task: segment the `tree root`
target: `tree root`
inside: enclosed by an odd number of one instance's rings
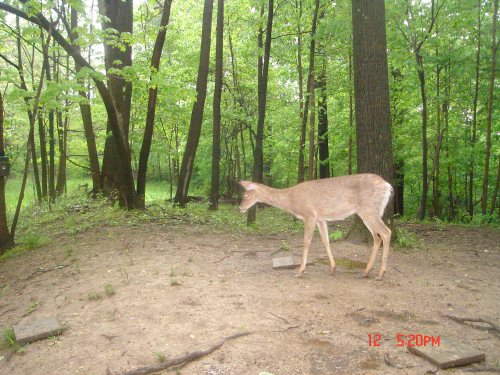
[[[108,367],[107,371],[107,375],[144,375],[153,373],[161,371],[170,368],[170,367],[183,365],[189,362],[196,360],[209,354],[220,348],[227,341],[235,339],[241,337],[246,336],[250,334],[250,332],[241,332],[226,337],[214,345],[205,350],[200,350],[192,352],[176,357],[164,362],[155,365],[147,366],[121,372],[112,372]]]
[[[477,318],[459,317],[451,315],[443,314],[443,316],[460,323],[463,324],[471,326],[476,328],[481,329],[492,331],[499,335],[500,331],[500,327],[494,323],[490,321],[481,318]],[[481,323],[489,326],[490,327],[484,326],[482,326],[474,325],[471,323]]]

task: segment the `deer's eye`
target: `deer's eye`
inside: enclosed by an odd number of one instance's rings
[[[248,194],[244,194],[244,198],[247,199],[249,198],[249,195]]]

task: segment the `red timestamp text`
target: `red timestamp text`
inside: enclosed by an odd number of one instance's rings
[[[428,335],[417,333],[406,334],[404,333],[397,333],[395,337],[396,345],[397,347],[401,347],[405,346],[410,347],[424,347],[428,346],[439,347],[441,344],[440,336]],[[386,341],[386,339],[382,339],[382,335],[378,333],[371,334],[371,332],[368,336],[368,342],[369,346],[380,347],[382,340]]]

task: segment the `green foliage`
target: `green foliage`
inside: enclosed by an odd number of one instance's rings
[[[2,333],[2,339],[0,343],[0,347],[3,349],[9,349],[15,352],[19,351],[22,347],[16,341],[13,327],[6,327]]]
[[[395,239],[394,244],[397,247],[410,249],[417,248],[421,247],[421,242],[414,233],[402,227],[397,227],[394,235]]]

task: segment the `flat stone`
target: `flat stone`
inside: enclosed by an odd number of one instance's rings
[[[48,337],[59,335],[63,330],[63,328],[59,322],[56,317],[41,317],[43,318],[38,318],[27,323],[21,323],[17,324],[13,327],[16,340],[19,344],[24,344],[44,339]]]
[[[283,257],[280,257],[272,258],[272,265],[273,269],[291,269],[296,268],[300,266],[300,263],[295,262],[293,257],[291,256],[287,256]],[[309,261],[305,264],[307,265],[311,265],[315,263],[314,262]]]

